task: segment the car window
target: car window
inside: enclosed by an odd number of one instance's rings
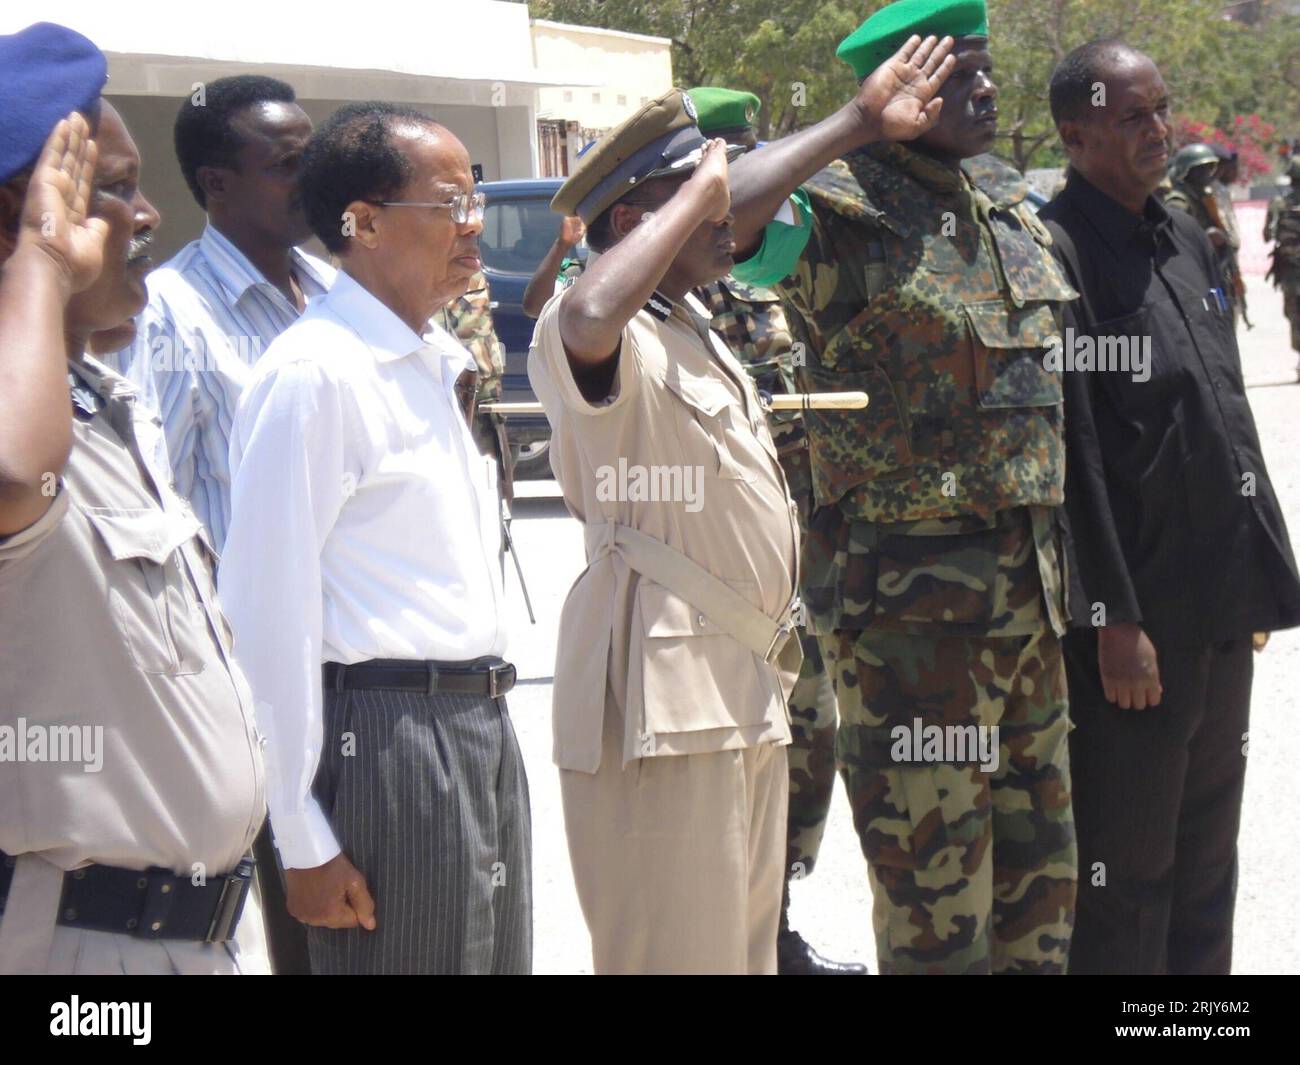
[[[559,232],[560,216],[550,209],[549,199],[537,198],[489,203],[485,210],[483,231],[479,239],[481,255],[484,265],[492,271],[531,276],[551,246]]]

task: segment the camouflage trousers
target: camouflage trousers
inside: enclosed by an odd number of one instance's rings
[[[786,874],[788,880],[801,879],[812,872],[818,855],[833,794],[836,767],[835,748],[837,717],[835,694],[817,637],[802,627],[798,633],[804,657],[802,667],[787,704],[791,721],[791,743],[787,749],[789,780]],[[781,461],[789,489],[798,506],[801,527],[805,530],[812,503],[812,481],[807,447],[783,454]]]
[[[1070,796],[1066,679],[1059,639],[1047,629],[1030,636],[974,637],[912,634],[868,629],[837,632],[824,642],[841,714],[836,751],[870,878],[880,973],[1064,973],[1076,900],[1077,852]],[[979,754],[973,741],[964,750],[953,749],[957,736],[982,736]],[[949,740],[931,746],[935,728]]]

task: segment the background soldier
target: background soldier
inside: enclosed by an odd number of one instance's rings
[[[834,691],[815,635],[802,625],[797,629],[805,660],[788,702],[792,740],[787,752],[790,771],[786,874],[777,956],[779,974],[866,974],[866,966],[833,962],[820,956],[788,923],[789,879],[806,877],[812,871],[824,833],[835,777],[836,704]],[[729,275],[695,290],[712,315],[711,325],[724,339],[762,392],[772,395],[796,393],[797,370],[792,361],[793,338],[779,294],[769,288],[746,284]],[[702,134],[751,149],[758,145],[753,121],[759,106],[758,96],[714,86],[690,89]],[[813,507],[811,470],[802,418],[799,412],[770,412],[767,419],[790,493],[798,507],[801,532],[805,538]]]
[[[1232,306],[1235,319],[1245,314],[1245,285],[1236,259],[1240,241],[1233,223],[1225,219],[1214,185],[1221,157],[1207,144],[1191,144],[1179,150],[1170,165],[1171,190],[1164,196],[1164,204],[1170,208],[1176,208],[1192,216],[1205,231],[1213,244],[1224,282],[1224,293]]]
[[[1265,241],[1274,242],[1271,265],[1267,276],[1272,278],[1274,285],[1282,290],[1285,313],[1291,327],[1291,342],[1294,350],[1300,353],[1300,156],[1292,156],[1288,166],[1288,175],[1292,185],[1286,193],[1273,199],[1269,204],[1264,233]],[[1300,367],[1296,373],[1300,380]]]
[[[585,235],[585,226],[581,218],[574,216],[567,216],[562,219],[559,234],[527,285],[522,301],[522,309],[529,317],[537,318],[551,297],[573,284],[582,271],[583,263],[573,252]]]
[[[807,584],[812,615],[836,682],[841,727],[836,739],[871,882],[881,972],[1064,972],[1073,918],[1076,860],[1067,749],[1069,723],[1059,635],[1065,630],[1058,506],[1063,501],[1062,391],[1058,375],[1046,371],[1042,352],[1056,336],[1060,303],[1074,295],[1047,251],[1050,239],[1027,202],[1021,175],[985,153],[997,131],[986,12],[973,0],[902,0],[877,12],[837,49],[861,80],[870,75],[857,99],[824,122],[743,158],[732,169],[739,255],[755,251],[763,218],[771,218],[798,181],[806,184],[812,207],[791,225],[762,232],[762,244],[734,273],[757,283],[779,282],[778,289],[800,312],[790,323],[807,343],[809,384],[818,390],[866,390],[870,407],[850,415],[811,411],[806,416],[818,509],[812,521]],[[956,38],[937,123],[910,145],[873,143],[860,129],[881,64],[912,33],[948,34]],[[981,768],[968,751],[909,751],[898,740],[917,726],[998,727],[997,766]]]
[[[460,341],[473,355],[478,372],[476,398],[476,404],[499,401],[502,397],[502,384],[505,371],[505,348],[496,335],[492,318],[490,288],[485,274],[481,271],[474,276],[466,293],[452,302],[441,313],[443,327]],[[499,415],[477,412],[471,423],[472,435],[480,450],[495,457],[498,464],[500,491],[508,503],[513,499],[513,462],[506,432],[505,419]]]

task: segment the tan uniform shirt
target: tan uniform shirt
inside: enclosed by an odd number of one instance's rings
[[[0,541],[0,848],[11,854],[34,854],[65,871],[90,863],[132,868],[164,867],[183,875],[228,873],[248,849],[264,818],[262,759],[249,688],[231,657],[230,633],[216,605],[211,554],[200,544],[198,519],[150,466],[160,428],[137,404],[130,384],[91,359],[74,367],[74,444],[51,508],[30,528]]]
[[[559,333],[558,310],[570,289],[552,299],[539,317],[527,369],[552,426],[551,463],[569,509],[585,526],[588,565],[569,592],[561,617],[554,685],[555,759],[560,768],[594,773],[599,766],[606,694],[623,714],[623,764],[640,757],[699,753],[790,741],[785,696],[795,676],[769,665],[685,600],[634,572],[612,541],[612,529],[623,524],[666,544],[733,588],[769,617],[778,618],[790,605],[797,578],[798,531],[795,513],[759,401],[746,372],[707,326],[707,311],[690,296],[693,311],[657,296],[624,329],[613,395],[603,403],[587,403],[574,381]]]

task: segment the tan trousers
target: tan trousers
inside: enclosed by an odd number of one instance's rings
[[[578,894],[592,940],[594,970],[598,974],[774,974],[786,841],[788,773],[785,747],[770,745],[714,753],[644,758],[622,767],[622,720],[616,709],[606,706],[601,766],[595,775],[566,770],[560,771],[566,830]]]
[[[269,975],[270,969],[258,892],[249,892],[234,941],[214,944],[171,940],[146,940],[127,935],[63,927],[55,924],[64,871],[31,854],[18,857],[7,905],[0,926],[0,974],[125,975]]]

